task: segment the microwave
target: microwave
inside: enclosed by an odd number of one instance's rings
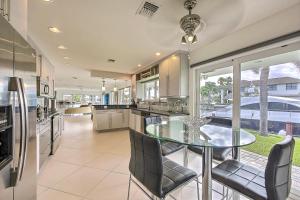
[[[49,85],[47,81],[41,80],[41,78],[39,77],[37,77],[37,96],[46,97],[50,96],[49,95]]]

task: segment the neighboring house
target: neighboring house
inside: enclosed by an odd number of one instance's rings
[[[289,77],[284,77],[280,78],[276,78],[270,79],[268,81],[268,93],[270,96],[291,97],[295,98],[296,99],[300,99],[300,79]],[[241,95],[244,96],[255,96],[259,94],[259,86],[260,82],[259,80],[251,81],[242,80],[241,83]]]

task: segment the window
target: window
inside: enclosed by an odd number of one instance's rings
[[[126,88],[120,89],[118,93],[118,96],[119,104],[130,104],[131,102],[131,92],[130,87],[128,87]]]
[[[287,83],[286,86],[286,90],[297,90],[297,83]]]
[[[159,80],[157,79],[150,81],[144,83],[144,100],[151,100],[158,99],[159,97]]]
[[[80,103],[81,103],[82,97],[82,95],[73,95],[72,98],[73,102]]]
[[[72,95],[63,95],[63,101],[68,102],[72,102]]]
[[[208,117],[211,116],[223,118],[232,118],[232,80],[233,82],[232,66],[212,71],[200,73],[200,100],[199,98],[200,104],[199,103],[200,110],[200,116],[204,116]]]
[[[277,89],[277,85],[269,85],[268,88],[269,91],[276,91]]]
[[[300,95],[296,93],[287,92],[287,90],[297,90],[297,84],[300,80],[300,69],[298,63],[293,60],[290,62],[281,62],[281,58],[285,61],[284,57],[289,56],[297,55],[300,51],[296,51],[264,58],[261,60],[254,60],[243,63],[241,63],[241,84],[245,84],[250,85],[251,82],[254,91],[246,93],[241,93],[241,117],[240,123],[241,128],[251,129],[258,134],[267,135],[272,133],[279,134],[297,135],[300,136],[299,110],[300,104]],[[254,101],[259,103],[246,105],[244,101]],[[277,83],[275,84],[268,85],[268,83]],[[270,91],[276,91],[277,91],[273,93]],[[246,108],[249,110],[242,110]]]

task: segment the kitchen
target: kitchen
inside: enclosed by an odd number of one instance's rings
[[[102,1],[92,0],[88,2],[61,0],[0,0],[0,200],[39,200],[158,199],[232,199],[267,199],[265,193],[245,192],[238,187],[241,183],[235,178],[235,185],[223,177],[223,165],[230,162],[243,162],[262,181],[261,170],[277,164],[267,165],[269,156],[273,156],[271,148],[284,139],[285,144],[295,148],[294,159],[292,159],[293,148],[287,150],[291,161],[287,164],[293,172],[286,179],[293,184],[284,184],[288,191],[282,199],[300,199],[298,159],[295,155],[299,152],[298,124],[291,120],[300,109],[299,101],[293,99],[298,89],[300,41],[300,5],[299,0],[289,0],[284,4],[272,0],[249,2],[236,0],[213,2],[205,0],[151,1]],[[293,91],[290,96],[268,97],[268,92],[277,93],[274,79],[288,91]],[[242,104],[244,99],[260,99],[260,107],[254,111],[252,105]],[[278,108],[271,110],[269,105],[282,105],[280,112],[288,116],[280,120],[270,114],[278,112]],[[241,114],[260,114],[243,119]],[[260,137],[265,126],[268,137]],[[267,186],[256,183],[264,192]],[[276,138],[270,143],[268,138]],[[267,112],[263,114],[263,106]]]

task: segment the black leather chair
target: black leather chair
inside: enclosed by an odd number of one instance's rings
[[[197,180],[197,194],[199,200],[199,186],[196,172],[182,166],[166,158],[161,155],[161,146],[159,140],[138,132],[134,130],[130,129],[131,156],[129,166],[130,174],[128,191],[128,195],[127,199],[129,199],[130,193],[130,186],[131,182],[135,183],[150,199],[155,199],[138,184],[140,183],[149,191],[158,198],[163,199],[171,192],[180,187],[187,184],[193,180]]]
[[[214,148],[213,151],[213,159],[217,160],[218,161],[224,161],[228,155],[232,152],[232,148]],[[208,119],[212,120],[210,122],[210,124],[216,124],[225,126],[232,127],[232,123],[231,119],[214,118],[212,117]],[[202,155],[203,151],[203,148],[198,146],[188,146],[188,149],[193,152],[198,154]]]
[[[161,145],[162,155],[165,156],[170,155],[170,154],[178,151],[184,148],[184,146],[180,144],[174,142],[166,141],[161,141]],[[147,125],[154,124],[162,123],[160,122],[162,121],[160,116],[148,116],[144,118],[144,133],[147,134],[148,134],[146,130]]]
[[[234,160],[227,160],[215,167],[212,171],[212,175],[213,179],[221,183],[246,196],[256,200],[285,200],[288,196],[290,191],[291,185],[291,171],[293,154],[295,143],[294,139],[290,136],[287,136],[285,140],[273,146],[273,147],[269,155],[267,165],[265,171],[261,171],[255,168],[244,164],[238,161]]]

